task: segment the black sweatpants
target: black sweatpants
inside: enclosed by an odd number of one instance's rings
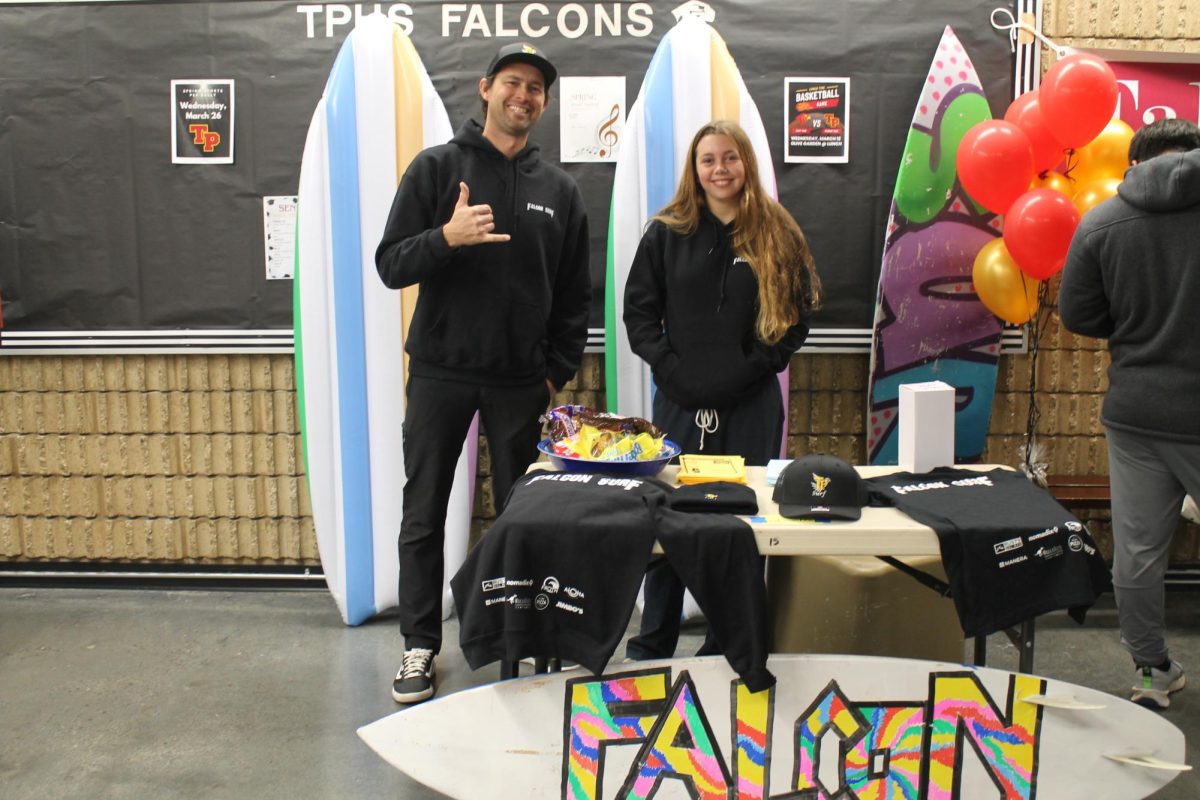
[[[760,389],[733,408],[699,419],[707,425],[703,430],[697,422],[697,411],[678,406],[662,392],[656,392],[653,404],[653,422],[665,431],[667,437],[681,446],[683,453],[700,453],[716,455],[741,455],[748,466],[765,466],[770,459],[779,457],[783,430],[784,414],[781,391],[776,376],[771,376]],[[627,643],[626,656],[636,660],[673,657],[678,641],[685,586],[675,570],[664,558],[652,563],[646,574],[642,617],[639,633]],[[710,629],[697,655],[710,655],[721,652]]]
[[[478,410],[491,457],[493,489],[499,511],[515,482],[536,458],[541,428],[540,416],[548,407],[549,393],[544,381],[524,386],[491,386],[414,376],[409,377],[403,432],[403,448],[406,482],[403,492],[403,516],[398,540],[400,625],[406,648],[420,647],[439,652],[441,643],[445,521],[456,465],[473,417]]]

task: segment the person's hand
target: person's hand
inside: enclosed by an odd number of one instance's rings
[[[469,206],[469,189],[466,183],[460,181],[460,193],[451,218],[442,228],[443,237],[449,246],[453,248],[465,245],[510,241],[510,235],[492,233],[495,227],[493,215],[490,205],[485,204]]]

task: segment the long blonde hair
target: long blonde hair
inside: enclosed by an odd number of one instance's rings
[[[791,214],[762,190],[755,153],[747,135],[735,121],[717,120],[704,125],[693,137],[687,153],[687,165],[674,198],[654,218],[681,235],[693,234],[699,225],[700,211],[707,203],[696,169],[696,152],[701,140],[708,135],[723,135],[732,139],[744,168],[744,182],[731,235],[733,252],[750,263],[758,282],[757,337],[767,344],[777,343],[791,326],[799,322],[805,313],[819,308],[821,292],[820,281],[804,234]]]

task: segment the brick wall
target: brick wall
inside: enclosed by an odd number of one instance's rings
[[[203,563],[316,563],[317,555],[299,442],[291,357],[249,356],[143,356],[53,357],[0,357],[0,558],[26,560],[98,560]]]

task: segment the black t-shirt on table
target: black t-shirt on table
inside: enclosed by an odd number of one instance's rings
[[[872,505],[892,506],[933,529],[938,535],[943,563],[965,635],[972,637],[999,631],[1047,612],[1066,608],[1079,623],[1098,595],[1111,589],[1110,573],[1085,525],[1019,472],[997,469],[985,472],[942,467],[926,473],[896,473],[867,480]]]

